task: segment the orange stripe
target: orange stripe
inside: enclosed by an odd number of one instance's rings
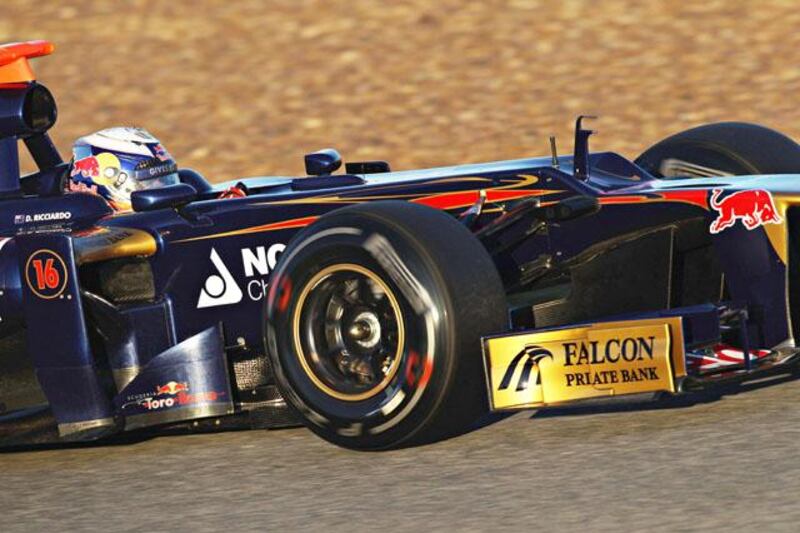
[[[602,205],[631,204],[640,203],[645,203],[652,200],[648,197],[639,195],[640,196],[614,196],[599,198],[599,203]]]
[[[464,192],[462,191],[451,193],[446,193],[429,196],[412,200],[412,202],[443,210],[448,209],[454,209],[460,207],[470,206],[476,203],[479,197],[479,192],[476,190]]]
[[[489,189],[487,192],[487,202],[491,203],[523,198],[548,195],[561,193],[565,191],[559,190],[495,190]]]
[[[480,193],[477,189],[473,191],[461,191],[449,193],[443,193],[416,199],[410,201],[420,204],[444,210],[468,207],[474,204],[478,201]],[[486,189],[487,198],[486,203],[494,203],[517,199],[555,194],[563,192],[558,190],[508,190]]]
[[[687,190],[685,191],[673,191],[658,193],[658,197],[650,197],[643,195],[617,196],[600,197],[598,202],[602,205],[635,204],[640,203],[649,203],[676,202],[694,205],[702,208],[708,210],[707,190]]]
[[[670,191],[659,193],[664,200],[673,201],[695,205],[707,210],[709,209],[708,200],[708,190],[686,190],[682,191]]]

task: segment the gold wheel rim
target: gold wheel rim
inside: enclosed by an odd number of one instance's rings
[[[326,267],[312,277],[305,285],[299,296],[293,315],[292,322],[294,349],[304,371],[315,386],[326,394],[340,400],[352,402],[361,401],[371,398],[383,391],[396,375],[400,366],[404,344],[404,322],[399,303],[393,292],[388,286],[377,274],[366,268],[355,264],[343,263]],[[342,272],[352,272],[362,275],[377,285],[388,298],[397,323],[397,346],[390,367],[381,381],[373,387],[363,392],[352,394],[345,393],[334,389],[322,381],[309,364],[307,356],[303,348],[301,337],[301,319],[305,303],[310,293],[322,282],[334,274]]]

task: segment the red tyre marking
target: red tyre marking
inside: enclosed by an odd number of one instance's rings
[[[280,297],[278,301],[278,311],[282,313],[286,311],[291,297],[292,285],[291,281],[287,275],[280,280],[279,293],[280,291]]]
[[[433,363],[430,358],[426,358],[424,362],[421,360],[421,356],[415,351],[411,350],[405,372],[406,382],[412,387],[425,387],[431,377],[433,369]]]
[[[408,363],[407,364],[405,373],[406,381],[412,387],[416,384],[417,380],[417,373],[419,362],[420,357],[416,352],[412,350],[409,355]]]

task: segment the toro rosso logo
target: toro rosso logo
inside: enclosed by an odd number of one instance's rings
[[[771,193],[762,189],[739,191],[720,199],[723,190],[714,189],[710,202],[711,207],[717,212],[717,217],[711,225],[709,230],[713,234],[717,234],[730,227],[734,226],[737,220],[741,220],[746,229],[751,230],[766,224],[779,224],[783,221],[776,208]]]
[[[184,407],[199,404],[204,404],[216,402],[227,394],[223,391],[211,391],[190,393],[189,383],[184,381],[178,382],[173,380],[161,385],[156,385],[154,391],[126,397],[127,402],[122,406],[123,410],[135,406],[139,406],[149,411],[168,409],[175,407]]]

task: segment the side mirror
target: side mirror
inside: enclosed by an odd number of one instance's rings
[[[600,207],[598,200],[594,197],[579,195],[570,197],[548,206],[541,206],[538,199],[530,198],[523,199],[508,211],[477,231],[476,235],[483,241],[489,251],[493,254],[493,248],[498,248],[496,243],[490,242],[513,225],[520,225],[521,231],[514,232],[511,242],[503,242],[499,247],[505,250],[517,245],[529,236],[548,224],[562,222],[592,214],[598,211]]]
[[[312,176],[328,175],[339,169],[342,163],[341,155],[335,149],[325,149],[308,154],[304,157],[306,173]]]
[[[379,161],[352,162],[345,163],[345,172],[348,174],[364,174],[387,173],[391,171],[389,163],[385,161]]]
[[[601,209],[597,198],[588,196],[579,195],[570,197],[551,205],[539,208],[541,211],[541,219],[547,222],[561,222],[592,214]]]
[[[177,208],[192,202],[197,197],[197,193],[194,187],[185,183],[180,183],[159,188],[134,191],[131,196],[132,207],[134,211],[141,212],[150,211],[167,208]]]

